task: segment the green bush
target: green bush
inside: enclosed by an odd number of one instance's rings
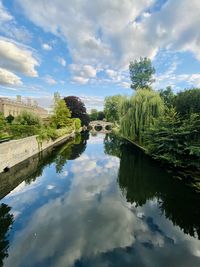
[[[26,111],[24,111],[13,120],[12,124],[19,125],[34,125],[38,127],[40,127],[42,124],[42,122],[40,118],[36,115]]]
[[[81,127],[81,120],[79,118],[75,118],[74,121],[75,131],[78,131]]]
[[[182,167],[191,167],[191,166],[199,168],[200,166],[200,116],[197,114],[193,114],[186,120],[181,120],[179,116],[176,112],[174,108],[169,108],[161,117],[156,120],[154,125],[146,132],[146,143],[149,154],[153,156],[154,158],[164,162],[169,163],[175,166]]]
[[[12,125],[13,124],[6,126],[6,132],[10,135],[12,139],[16,139],[23,138],[30,136],[37,135],[39,132],[39,128],[34,125],[16,125],[18,124]]]

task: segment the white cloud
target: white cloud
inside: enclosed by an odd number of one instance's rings
[[[45,43],[43,43],[42,46],[43,49],[47,51],[53,50],[52,49],[52,48],[49,44]]]
[[[0,24],[4,22],[5,22],[9,21],[13,19],[12,15],[5,9],[2,3],[2,1],[0,1]]]
[[[38,75],[36,70],[35,67],[39,65],[38,61],[36,59],[33,55],[33,51],[9,39],[0,39],[0,67],[7,69],[7,70],[23,74],[32,77],[37,77]]]
[[[18,26],[16,21],[15,19],[8,11],[3,5],[1,0],[0,1],[0,32],[4,34],[6,36],[10,38],[12,38],[16,40],[25,42],[29,42],[31,38],[31,35],[27,29],[23,26]]]
[[[58,63],[64,67],[66,66],[66,60],[64,58],[60,57],[57,58]]]
[[[43,0],[39,1],[31,0],[18,0],[28,18],[38,26],[60,37],[66,41],[73,63],[80,66],[90,66],[77,71],[80,73],[72,73],[74,81],[81,84],[85,84],[97,76],[95,72],[97,68],[114,70],[127,70],[130,60],[136,59],[142,56],[147,56],[153,59],[160,49],[170,49],[173,51],[191,51],[200,61],[200,37],[199,33],[200,17],[200,5],[199,0],[169,0],[163,5],[161,9],[149,14],[148,9],[154,5],[155,0],[101,0],[91,1],[87,0],[83,1],[75,0],[72,2],[68,0],[53,1]],[[106,71],[112,82],[118,78],[118,83],[127,88],[127,81],[119,75]],[[192,16],[187,15],[192,13]]]
[[[79,76],[74,76],[72,79],[73,82],[78,83],[84,85],[82,84],[87,84],[89,80],[90,79]]]
[[[55,80],[49,75],[48,75],[44,77],[44,81],[48,84],[50,85],[54,85],[57,84],[56,80]]]
[[[1,68],[0,69],[0,85],[21,85],[22,83],[20,77],[19,77],[13,73],[5,69]]]

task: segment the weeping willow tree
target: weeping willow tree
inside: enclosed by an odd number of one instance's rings
[[[142,139],[144,131],[145,131],[150,127],[153,122],[155,118],[159,117],[163,112],[164,108],[164,104],[163,101],[158,93],[152,90],[146,89],[139,89],[134,96],[124,101],[121,106],[120,112],[121,116],[120,123],[120,130],[123,136],[133,141],[137,142],[142,143]]]

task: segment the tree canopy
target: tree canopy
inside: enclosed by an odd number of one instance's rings
[[[174,101],[174,105],[176,109],[177,112],[182,116],[188,116],[192,113],[196,113],[200,114],[200,88],[195,88],[187,90],[178,93],[175,98]]]
[[[81,121],[82,127],[83,125],[88,126],[89,122],[89,114],[88,116],[87,111],[85,105],[81,100],[79,97],[73,96],[67,96],[69,97],[64,97],[64,102],[65,100],[66,105],[69,109],[71,112],[71,117],[74,118],[79,118]]]
[[[142,57],[137,61],[136,59],[134,62],[130,62],[129,69],[130,73],[130,77],[132,84],[131,83],[131,88],[135,90],[145,88],[149,88],[152,83],[154,82],[153,75],[155,73],[155,69],[152,65],[151,60],[145,57],[143,59]]]
[[[71,117],[71,113],[64,100],[60,98],[59,94],[56,93],[54,96],[54,100],[53,115],[51,117],[51,121],[52,125],[53,125],[57,128],[61,128],[67,126]]]
[[[120,95],[113,95],[115,96],[110,96],[105,98],[104,107],[104,111],[106,120],[112,122],[118,122],[119,120],[119,114],[120,106],[123,101],[125,97],[124,97]]]
[[[121,115],[120,124],[120,129],[123,136],[133,141],[138,141],[141,143],[142,137],[143,139],[143,134],[146,129],[150,127],[154,120],[156,118],[161,115],[164,109],[164,105],[163,101],[160,96],[157,92],[146,89],[139,89],[135,95],[123,102],[120,111]]]

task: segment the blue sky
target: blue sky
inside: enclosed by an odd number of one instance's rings
[[[6,96],[13,97],[18,94],[36,99],[42,106],[47,107],[51,104],[53,92],[58,91],[62,96],[73,95],[81,97],[89,109],[93,108],[102,109],[104,97],[108,95],[121,94],[131,95],[128,67],[130,61],[145,56],[151,58],[156,70],[154,89],[159,89],[170,85],[175,92],[188,88],[200,86],[200,2],[196,0],[84,0],[56,0],[52,1],[46,0],[0,0],[0,96]]]

